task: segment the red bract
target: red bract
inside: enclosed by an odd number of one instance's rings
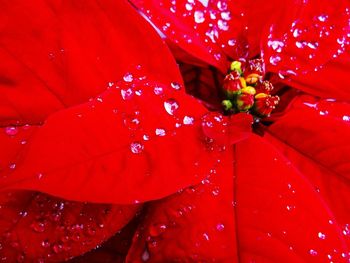
[[[0,254],[3,261],[61,261],[85,253],[119,231],[139,210],[141,202],[151,201],[144,208],[140,217],[98,250],[76,259],[76,261],[115,260],[130,262],[325,262],[349,262],[349,189],[348,104],[297,95],[282,84],[276,85],[276,92],[282,94],[282,109],[268,120],[273,125],[255,124],[255,132],[265,131],[262,138],[251,134],[252,116],[247,113],[225,116],[218,112],[209,112],[218,109],[222,90],[213,88],[220,86],[231,59],[261,56],[269,73],[271,82],[282,81],[312,94],[347,99],[348,88],[339,89],[340,83],[346,83],[346,70],[338,70],[338,65],[349,66],[346,53],[349,16],[346,2],[291,1],[287,3],[276,1],[134,1],[135,5],[163,32],[174,51],[172,55],[153,28],[125,1],[105,1],[48,3],[44,1],[33,4],[2,5],[1,68],[0,77],[4,102],[1,108],[0,190],[4,191],[0,204],[1,224]],[[183,81],[173,56],[179,60]],[[186,91],[196,96],[199,100],[187,95]]]

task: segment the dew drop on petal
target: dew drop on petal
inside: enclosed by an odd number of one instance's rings
[[[133,116],[129,116],[125,117],[124,121],[124,125],[129,129],[132,130],[136,130],[138,129],[140,124],[140,120],[136,117],[132,115]]]
[[[130,89],[121,89],[121,95],[123,99],[123,100],[127,100],[131,98],[133,94],[133,93],[132,89],[128,88]]]
[[[313,256],[317,256],[318,254],[318,252],[316,250],[312,249],[310,249],[309,252],[309,254]]]
[[[10,169],[15,169],[16,168],[16,164],[15,163],[11,163],[9,166]]]
[[[201,11],[198,10],[194,12],[194,19],[196,23],[203,23],[205,20],[204,13]]]
[[[166,135],[166,131],[165,130],[161,128],[157,128],[155,131],[155,133],[157,136],[161,136],[161,137]]]
[[[212,194],[215,196],[218,196],[220,192],[219,188],[217,187],[216,187],[212,190]]]
[[[31,225],[32,230],[38,233],[41,233],[45,231],[46,227],[45,222],[39,221],[34,221]]]
[[[228,25],[227,21],[219,19],[217,23],[218,24],[218,28],[224,31],[227,31],[229,29],[229,25]]]
[[[181,85],[180,84],[176,82],[172,82],[171,85],[172,88],[176,90],[180,90],[181,89]]]
[[[236,44],[236,40],[232,39],[228,40],[228,45],[231,46],[235,46]]]
[[[203,235],[202,235],[205,240],[208,241],[210,240],[208,233],[203,233]]]
[[[326,237],[326,235],[324,233],[320,232],[319,231],[318,236],[319,238],[324,240]]]
[[[144,148],[143,144],[142,144],[138,142],[132,142],[130,145],[130,149],[132,153],[137,154],[139,154],[143,152]]]
[[[281,57],[276,55],[277,56],[271,56],[269,60],[271,64],[275,66],[281,61]]]
[[[18,128],[13,126],[9,126],[5,128],[5,133],[10,136],[13,136],[17,134],[18,132]]]
[[[123,76],[123,80],[126,82],[132,82],[133,80],[133,75],[131,73],[127,73]]]
[[[183,120],[183,124],[186,125],[193,125],[194,123],[194,118],[190,116],[184,116]]]
[[[41,242],[41,246],[45,248],[51,247],[50,246],[50,244],[48,240],[44,240]]]
[[[163,93],[163,88],[158,86],[154,87],[154,91],[153,89],[155,95],[162,95]]]
[[[164,102],[164,107],[168,114],[173,115],[174,115],[177,110],[179,109],[179,105],[177,101],[174,99],[169,99]]]
[[[145,249],[141,256],[142,261],[145,262],[149,260],[150,259],[150,255],[147,249]]]
[[[54,244],[52,248],[55,253],[57,254],[61,252],[62,252],[63,248],[63,245],[59,243],[55,243],[57,244]]]
[[[221,12],[221,18],[225,20],[231,20],[231,13],[228,11],[224,11],[226,12]]]
[[[220,223],[216,225],[216,229],[219,231],[223,231],[225,227],[224,224]]]
[[[193,5],[190,3],[186,3],[185,7],[187,11],[191,11],[193,9]]]

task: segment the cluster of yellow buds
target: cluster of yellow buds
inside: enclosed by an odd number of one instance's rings
[[[246,61],[233,61],[230,66],[230,72],[226,75],[223,83],[223,87],[226,97],[222,102],[225,111],[229,113],[248,112],[261,117],[269,116],[272,111],[279,102],[279,97],[270,94],[273,89],[273,85],[267,80],[262,80],[265,74],[263,61],[260,59]]]

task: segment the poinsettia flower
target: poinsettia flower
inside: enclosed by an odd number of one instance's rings
[[[285,108],[288,104],[287,113],[269,119],[276,122],[265,131],[264,143],[255,137],[234,146],[234,168],[225,167],[221,173],[226,175],[225,183],[229,182],[235,187],[226,190],[228,200],[234,201],[235,210],[227,220],[232,223],[215,223],[226,220],[221,211],[226,209],[218,208],[223,200],[206,207],[214,192],[218,189],[216,179],[209,180],[189,193],[181,193],[168,200],[162,201],[150,208],[150,215],[140,229],[140,233],[129,254],[132,260],[137,260],[146,246],[150,252],[150,258],[156,261],[185,258],[191,260],[213,259],[231,262],[236,258],[246,262],[286,261],[297,262],[304,260],[310,262],[346,260],[348,248],[335,260],[333,254],[328,254],[311,247],[326,239],[327,235],[320,230],[305,246],[295,240],[304,232],[312,236],[309,225],[303,231],[295,228],[296,219],[289,218],[271,207],[279,202],[264,197],[270,195],[282,199],[287,214],[299,214],[303,219],[303,224],[315,221],[308,217],[306,210],[296,208],[310,209],[315,206],[304,202],[312,200],[311,192],[316,192],[325,208],[335,216],[339,229],[338,236],[348,245],[348,191],[346,170],[349,147],[347,143],[348,119],[347,104],[338,102],[301,97],[291,104],[291,99],[298,93],[284,89],[279,90],[284,93],[281,98]],[[333,4],[322,1],[294,2],[290,5],[275,1],[188,1],[133,1],[140,9],[165,36],[179,61],[189,92],[211,103],[212,108],[218,108],[213,95],[217,86],[225,85],[223,77],[233,59],[240,57],[251,58],[259,56],[264,60],[266,69],[270,74],[271,81],[279,81],[314,95],[348,100],[349,91],[345,72],[348,64],[349,10],[346,2],[338,1]],[[196,207],[197,211],[182,220],[168,214],[179,207]],[[294,185],[308,185],[310,192],[304,189],[301,203],[295,200],[298,191]],[[232,233],[231,240],[217,238],[224,226]],[[286,167],[281,170],[273,166],[280,158],[284,159]],[[294,177],[303,178],[304,182],[292,183]],[[333,240],[330,244],[332,252],[338,251]],[[152,230],[157,226],[162,229],[160,234]],[[187,233],[193,233],[194,240],[189,239]],[[224,247],[228,249],[225,253],[220,253]],[[293,170],[299,175],[288,174]],[[221,182],[222,192],[226,187]],[[328,224],[335,224],[330,218]],[[230,179],[234,173],[236,180]],[[275,249],[267,251],[266,247]],[[185,253],[192,251],[191,256]],[[245,152],[240,154],[237,149]],[[198,196],[198,203],[194,199]]]
[[[127,256],[127,262],[201,261],[286,262],[347,262],[348,253],[347,176],[347,104],[302,96],[289,105],[288,109],[265,133],[263,138],[250,133],[251,116],[243,113],[227,117],[208,111],[201,102],[186,94],[184,85],[173,57],[152,28],[124,0],[117,3],[105,1],[86,4],[70,3],[24,5],[20,7],[5,6],[3,13],[5,28],[1,45],[6,66],[3,79],[7,99],[2,112],[1,190],[5,191],[0,211],[7,215],[2,222],[1,254],[4,261],[54,261],[66,259],[84,253],[118,231],[137,211],[141,202],[159,199],[144,207],[140,225]],[[324,57],[305,67],[299,65],[296,71],[334,62],[327,60],[339,46],[336,40],[346,33],[346,13],[337,12],[338,20],[334,18],[333,9],[324,3],[323,15],[330,17],[337,27],[331,35],[322,39],[316,51],[323,52],[326,39],[332,44]],[[257,55],[260,29],[250,18],[240,23],[253,29],[244,35],[240,30],[229,30],[238,45],[233,57]],[[178,24],[173,36],[182,36],[182,29],[186,29],[188,39],[198,35],[179,18],[181,4],[179,0],[170,8],[153,9],[159,2],[147,6],[149,12],[160,11],[155,17]],[[214,53],[209,49],[199,49],[192,54],[196,59],[180,56],[186,61],[203,66],[206,62],[225,72],[228,66],[227,57],[218,46]],[[338,97],[343,94],[337,89],[318,88],[324,82],[309,82],[309,90],[317,94]],[[203,23],[211,8],[210,2],[198,11],[189,0],[192,21]],[[70,200],[114,205],[99,205],[60,200],[49,196],[12,190],[35,190]],[[309,15],[315,5],[294,5],[309,12],[293,14],[280,26],[284,26],[298,15]],[[263,56],[268,70],[291,70],[268,64],[266,49]],[[253,10],[261,17],[276,7],[263,5],[267,10]],[[247,9],[229,9],[244,14],[252,5],[246,0]],[[294,51],[286,45],[290,39],[287,34],[283,54]],[[305,57],[303,52],[296,55],[298,64]],[[211,89],[197,91],[201,100],[204,92],[212,93]],[[227,9],[215,13],[227,18]],[[280,31],[270,27],[272,37]],[[305,85],[300,76],[298,88]],[[333,127],[332,133],[327,133],[325,127]],[[197,48],[203,39],[195,39]],[[321,73],[313,73],[318,81]],[[244,52],[247,41],[249,53]],[[211,68],[202,71],[217,72]],[[217,109],[214,102],[210,109]]]

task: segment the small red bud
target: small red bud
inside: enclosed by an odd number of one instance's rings
[[[229,97],[234,97],[232,96],[239,93],[241,89],[246,87],[246,83],[243,77],[242,79],[236,72],[232,72],[227,75],[226,76],[224,80],[223,87],[224,91],[226,92]]]
[[[248,111],[254,104],[254,94],[244,93],[237,95],[236,105],[238,110],[241,111]]]
[[[280,98],[277,96],[272,96],[264,93],[260,93],[255,96],[254,112],[255,111],[258,115],[266,117],[270,115],[273,109],[278,105]]]
[[[257,93],[261,93],[270,94],[274,87],[273,86],[271,82],[266,80],[262,81],[258,81],[258,82],[255,88],[257,92]]]

